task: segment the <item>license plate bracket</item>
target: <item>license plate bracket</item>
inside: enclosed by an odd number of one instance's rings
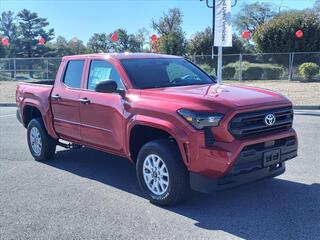
[[[274,149],[276,150],[272,150],[264,152],[263,157],[263,163],[264,167],[266,167],[279,163],[281,158],[281,154],[280,149]]]

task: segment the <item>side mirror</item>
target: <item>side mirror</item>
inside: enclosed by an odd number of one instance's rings
[[[105,80],[107,81],[102,81],[97,84],[95,88],[96,93],[97,92],[106,93],[112,93],[117,92],[117,83],[115,81],[111,80]]]

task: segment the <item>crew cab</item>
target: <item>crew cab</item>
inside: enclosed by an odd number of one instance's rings
[[[285,172],[285,161],[297,157],[297,135],[292,127],[293,119],[293,110],[291,102],[282,95],[268,90],[238,85],[218,84],[214,78],[183,57],[154,54],[113,53],[70,56],[63,57],[54,82],[46,81],[19,84],[16,89],[17,117],[27,130],[27,138],[30,151],[35,160],[40,161],[48,160],[54,156],[57,145],[66,147],[85,146],[127,158],[135,165],[138,181],[143,191],[152,203],[160,205],[172,205],[183,199],[190,188],[203,192],[219,191],[266,178],[275,177]]]

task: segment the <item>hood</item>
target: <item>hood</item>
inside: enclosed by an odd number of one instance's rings
[[[226,85],[214,84],[212,85],[198,85],[188,86],[174,87],[151,89],[142,90],[140,95],[150,95],[154,98],[161,98],[170,99],[170,101],[182,101],[203,102],[214,102],[215,104],[229,107],[233,108],[252,107],[257,106],[261,107],[270,105],[285,104],[291,104],[289,100],[280,94],[269,90],[258,88],[251,87],[240,85]]]

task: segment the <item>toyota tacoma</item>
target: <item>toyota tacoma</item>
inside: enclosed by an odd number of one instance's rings
[[[297,156],[297,135],[292,127],[293,119],[292,103],[285,97],[272,91],[253,87],[218,84],[215,78],[207,74],[193,63],[182,57],[154,54],[113,53],[115,54],[97,54],[70,56],[63,56],[55,81],[42,81],[31,83],[20,83],[16,88],[17,117],[27,130],[27,138],[30,151],[35,160],[44,161],[52,158],[58,145],[68,148],[79,146],[85,146],[127,158],[136,166],[137,179],[143,191],[151,202],[158,205],[171,205],[183,199],[190,188],[202,192],[219,191],[266,178],[274,177],[284,173],[286,161]]]

